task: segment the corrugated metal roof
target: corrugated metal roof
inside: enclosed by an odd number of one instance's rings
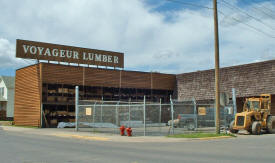
[[[7,88],[14,88],[15,86],[15,77],[9,76],[0,76],[0,82],[3,80]]]

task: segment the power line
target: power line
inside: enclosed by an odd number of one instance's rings
[[[275,19],[274,14],[273,16],[274,12],[274,11],[262,5],[262,6],[259,7],[259,10],[263,12],[265,15],[269,16],[274,19]],[[269,10],[269,12],[273,13],[271,14],[267,12],[265,11],[267,10],[262,10],[263,7],[264,8],[268,10]],[[269,0],[268,0],[269,2],[271,1]],[[255,7],[254,7],[254,8],[258,9]],[[254,2],[256,3],[255,0]],[[259,5],[258,4],[258,6],[259,6]],[[262,8],[261,8],[261,7],[262,7]]]
[[[255,17],[244,11],[238,7],[235,6],[224,0],[221,0],[221,2],[222,2],[228,6],[229,8],[238,10],[239,11],[251,18],[257,21],[273,30],[275,30],[275,28],[274,28],[271,26],[265,23],[260,19]]]
[[[232,17],[231,17],[233,20],[239,23],[243,24],[252,29],[255,31],[256,31],[265,35],[271,38],[275,38],[275,36],[273,36],[253,26],[243,22],[240,20],[236,18]],[[187,5],[201,8],[205,8],[211,10],[213,10],[213,8],[201,5],[193,4],[194,3],[189,3],[178,0],[165,0],[167,1],[177,3],[184,5]],[[218,13],[222,14],[223,16],[227,16],[224,13],[218,10]]]
[[[260,3],[254,0],[250,0],[252,1],[258,4],[259,5],[258,6],[270,11],[270,12],[274,13],[275,11],[273,11],[273,10],[269,8],[264,6],[265,5],[260,5],[257,3]],[[266,0],[269,1],[270,3],[270,0]]]
[[[275,36],[273,36],[255,27],[246,23],[245,23],[238,19],[233,17],[231,17],[234,21],[238,22],[247,26],[248,27],[252,28],[254,30],[267,36],[271,38],[275,38]],[[226,16],[223,12],[219,11],[218,10],[219,13],[225,16]]]
[[[275,17],[274,16],[267,13],[265,11],[258,7],[252,6],[253,9],[257,11],[257,10],[260,11],[267,16],[272,17],[270,18],[275,19]],[[248,1],[244,0],[242,1],[246,1],[246,2]]]
[[[209,9],[209,10],[213,10],[213,8],[201,5],[198,5],[193,3],[185,2],[177,0],[165,0],[168,1],[181,4],[195,7]]]

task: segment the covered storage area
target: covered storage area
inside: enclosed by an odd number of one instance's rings
[[[161,98],[163,102],[169,101],[170,95],[174,94],[176,79],[175,75],[158,73],[117,70],[75,66],[57,64],[45,63],[41,63],[25,67],[16,71],[15,106],[15,125],[23,125],[41,127],[57,127],[59,122],[74,122],[75,118],[75,86],[79,86],[79,95],[81,100],[108,101],[142,101],[145,95],[147,101],[159,101]]]

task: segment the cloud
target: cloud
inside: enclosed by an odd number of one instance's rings
[[[18,68],[23,66],[27,66],[26,61],[22,61],[21,59],[15,58],[15,45],[10,42],[6,39],[0,38],[0,68],[11,68],[13,69]],[[29,61],[28,63],[30,63]]]
[[[179,73],[214,68],[214,40],[212,11],[205,9],[198,9],[194,10],[186,8],[163,12],[153,9],[157,6],[148,5],[145,0],[106,0],[102,1],[94,0],[61,0],[57,1],[51,0],[44,1],[24,0],[11,1],[5,0],[0,2],[0,19],[1,23],[0,34],[0,68],[26,65],[26,61],[15,59],[15,41],[17,38],[22,39],[68,45],[96,49],[125,52],[125,69],[145,71],[157,71],[169,73]],[[232,17],[236,18],[264,30],[267,29],[253,19],[249,19],[241,13],[224,9],[226,16],[220,16],[220,44],[221,66],[227,66],[238,64],[249,63],[258,60],[272,59],[275,51],[274,40],[249,28],[244,25],[233,20]],[[263,14],[261,17],[264,22],[275,27],[274,19]],[[265,2],[264,5],[274,8],[274,4]],[[253,11],[248,6],[248,12]],[[272,34],[270,29],[266,32]]]

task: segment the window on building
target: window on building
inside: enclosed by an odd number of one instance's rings
[[[4,87],[0,88],[0,95],[3,96],[4,96]]]

